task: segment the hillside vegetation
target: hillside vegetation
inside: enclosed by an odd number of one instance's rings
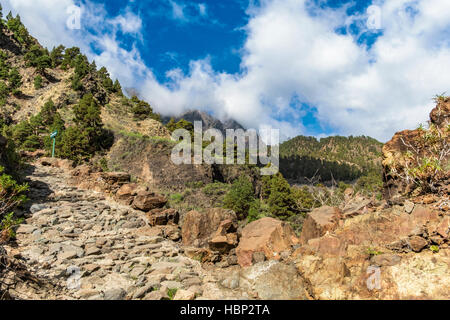
[[[344,181],[351,182],[363,176],[375,175],[377,174],[381,176],[381,153],[382,143],[372,138],[363,136],[359,137],[346,137],[336,136],[319,139],[312,137],[299,136],[281,144],[280,149],[280,169],[284,176],[288,179],[302,183],[306,183],[312,179],[323,182],[332,181]]]

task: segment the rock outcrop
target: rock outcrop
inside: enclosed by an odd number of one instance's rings
[[[202,247],[207,247],[212,239],[220,235],[221,237],[225,232],[225,238],[229,228],[236,223],[237,219],[236,215],[233,211],[219,208],[212,208],[214,209],[209,209],[204,213],[193,211],[186,213],[182,225],[182,241],[185,246]]]
[[[143,191],[139,193],[138,193],[134,199],[132,203],[132,207],[134,208],[145,212],[164,207],[168,200],[164,197],[154,193],[147,191]]]
[[[271,218],[263,218],[247,225],[242,231],[242,235],[238,246],[236,250],[239,265],[243,267],[251,266],[255,262],[261,262],[258,260],[280,260],[283,253],[289,255],[289,254],[293,247],[299,243],[299,239],[295,236],[294,232],[290,226],[282,221]]]
[[[311,239],[296,251],[291,257],[302,275],[311,286],[312,296],[318,299],[425,299],[432,298],[449,299],[450,296],[446,288],[450,283],[450,251],[448,239],[448,223],[449,211],[427,205],[416,203],[411,213],[407,212],[403,206],[396,206],[346,219],[342,225],[318,238]]]
[[[199,165],[191,164],[186,164],[176,165],[171,160],[171,152],[176,143],[169,139],[159,138],[136,138],[125,136],[117,135],[116,140],[108,155],[108,167],[120,168],[120,170],[124,170],[143,181],[151,188],[156,189],[161,188],[175,190],[183,190],[189,182],[212,183],[216,177],[216,173],[211,165],[203,164]]]
[[[449,168],[450,160],[450,133],[449,129],[450,105],[450,97],[437,99],[437,106],[431,111],[429,124],[429,128],[419,128],[415,130],[407,130],[396,133],[392,139],[383,146],[383,161],[385,185],[385,198],[392,201],[399,197],[409,194],[416,190],[422,193],[428,192],[449,194],[448,186],[450,181],[450,172]]]
[[[339,223],[343,217],[342,212],[337,208],[327,206],[323,206],[325,207],[318,208],[309,213],[304,222],[300,239],[301,243],[305,244],[311,239],[318,238],[324,235],[329,231],[334,231],[338,227]]]

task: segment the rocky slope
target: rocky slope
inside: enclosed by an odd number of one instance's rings
[[[383,148],[383,161],[385,184],[385,197],[389,199],[394,199],[402,196],[427,192],[437,193],[442,195],[448,193],[450,181],[450,97],[441,97],[437,99],[437,106],[430,112],[430,120],[427,128],[422,126],[415,130],[407,130],[396,133],[390,142],[385,144]]]
[[[361,201],[351,200],[348,207],[342,209],[327,207],[316,209],[307,216],[303,227],[301,239],[302,245],[291,257],[299,271],[310,285],[313,297],[317,299],[450,299],[449,287],[450,283],[450,205],[448,155],[450,151],[448,136],[449,98],[439,100],[437,106],[431,113],[430,128],[399,132],[383,148],[384,157],[383,164],[387,173],[386,188],[389,192],[386,201],[372,203]],[[437,157],[438,167],[412,175],[407,180],[404,175],[406,167],[420,166],[431,157]],[[393,189],[398,192],[393,196]],[[423,180],[421,174],[426,175]]]
[[[7,268],[0,267],[0,290],[7,292],[10,299],[142,299],[148,300],[175,299],[306,299],[306,293],[301,277],[292,265],[275,262],[264,262],[242,271],[235,258],[220,266],[200,263],[201,249],[182,244],[176,234],[177,226],[153,221],[151,216],[141,210],[152,208],[145,206],[146,201],[137,203],[138,195],[132,206],[120,203],[105,195],[105,186],[118,190],[122,174],[108,174],[109,180],[102,185],[99,178],[89,185],[90,189],[97,189],[103,192],[77,188],[75,184],[82,168],[72,169],[70,162],[44,159],[29,167],[26,173],[32,188],[30,195],[32,206],[21,213],[28,219],[17,229],[17,241],[15,245],[4,245],[9,261]],[[20,278],[14,264],[19,262],[31,276]],[[215,211],[219,216],[222,208]],[[126,192],[121,191],[122,199]]]

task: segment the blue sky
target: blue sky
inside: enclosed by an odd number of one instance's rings
[[[134,12],[138,13],[143,21],[142,42],[137,42],[137,46],[145,62],[153,69],[159,81],[165,81],[165,72],[178,67],[187,73],[189,66],[189,61],[193,60],[202,59],[209,56],[214,70],[232,73],[239,72],[240,59],[239,51],[245,40],[245,33],[242,29],[246,24],[248,20],[245,3],[237,0],[219,1],[197,1],[175,2],[156,0],[138,1],[129,4],[129,8]],[[93,2],[103,5],[111,17],[120,13],[127,1],[104,1],[95,1]],[[125,37],[121,35],[125,46],[130,46],[134,41],[133,37]],[[178,4],[183,16],[176,16],[175,9]]]
[[[106,66],[124,87],[134,88],[161,114],[173,115],[192,109],[204,110],[222,119],[233,118],[249,128],[279,127],[284,138],[302,134],[320,137],[333,134],[350,135],[369,135],[386,142],[396,131],[414,127],[426,121],[433,106],[431,98],[437,93],[449,91],[450,74],[441,71],[450,69],[450,1],[446,0],[327,0],[231,0],[223,1],[201,0],[125,0],[121,1],[91,0],[3,0],[4,11],[19,13],[32,34],[48,47],[60,44],[78,46],[100,66]],[[70,9],[74,5],[82,8],[80,29],[67,28]]]

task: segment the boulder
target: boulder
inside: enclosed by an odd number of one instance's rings
[[[224,254],[228,252],[232,249],[236,247],[238,243],[238,238],[236,233],[229,233],[231,234],[215,236],[211,239],[209,243],[209,246],[211,250],[220,252],[220,253]]]
[[[372,200],[370,199],[366,199],[363,197],[358,196],[350,200],[342,210],[345,218],[350,218],[359,215],[364,214],[368,212],[368,207],[372,204]]]
[[[166,209],[168,210],[160,209],[154,209],[147,214],[147,216],[149,220],[149,224],[153,226],[160,226],[167,225],[168,223],[177,225],[179,221],[179,212],[174,209]]]
[[[186,300],[184,301],[190,300],[194,300],[196,295],[195,294],[194,292],[188,290],[178,289],[173,299],[174,300]]]
[[[381,255],[376,255],[371,258],[371,261],[372,265],[381,266],[379,267],[388,266],[393,266],[398,264],[401,262],[401,258],[399,255],[391,254],[379,254]]]
[[[116,193],[116,200],[121,203],[126,205],[130,205],[133,201],[134,198],[137,194],[138,185],[134,183],[130,183],[132,184],[125,184],[120,187]]]
[[[247,225],[242,231],[242,235],[238,246],[236,250],[239,265],[243,267],[252,265],[254,253],[263,252],[268,260],[279,259],[281,252],[290,251],[294,245],[298,244],[299,240],[290,226],[282,221],[271,218],[263,218]]]
[[[131,175],[125,172],[106,172],[102,173],[102,177],[108,184],[117,186],[121,186],[127,183],[131,180]]]
[[[424,238],[417,236],[412,236],[409,240],[409,244],[412,250],[416,252],[419,252],[423,250],[428,244],[427,240],[424,239]]]
[[[238,245],[238,236],[236,232],[237,230],[237,223],[228,218],[227,220],[222,221],[218,228],[216,232],[212,237],[212,238],[209,242],[209,246],[211,250],[219,252],[223,254],[227,253]]]
[[[182,241],[185,246],[206,247],[217,231],[222,222],[226,220],[230,220],[234,222],[238,221],[236,215],[233,211],[219,208],[208,209],[204,214],[197,211],[190,211],[185,215],[182,227]]]
[[[256,293],[258,298],[265,300],[307,300],[308,298],[305,284],[302,278],[294,266],[274,261],[265,261],[244,269],[242,270],[238,284],[242,289]]]
[[[310,213],[309,213],[304,222],[302,231],[300,239],[301,243],[305,244],[311,239],[318,238],[322,236],[329,231],[334,231],[339,225],[339,223],[342,218],[342,212],[337,208],[326,206],[315,209]]]
[[[132,207],[139,210],[144,211],[148,211],[164,207],[168,200],[164,197],[150,192],[140,192],[135,198],[132,204]]]
[[[412,213],[413,210],[415,205],[412,201],[406,200],[404,204],[404,208],[405,212],[409,214]]]
[[[443,219],[437,227],[436,231],[442,238],[446,239],[450,239],[450,217],[448,216],[447,216],[443,218]]]
[[[396,133],[391,140],[384,145],[382,151],[383,155],[383,159],[382,163],[384,172],[384,197],[388,200],[399,195],[403,195],[410,194],[417,189],[417,183],[412,179],[404,179],[405,173],[412,168],[421,166],[422,159],[429,158],[439,158],[441,167],[445,168],[450,162],[450,154],[436,152],[436,150],[444,150],[448,148],[449,132],[446,127],[449,125],[450,111],[450,98],[438,98],[436,107],[430,112],[430,122],[435,130],[440,132],[435,134],[438,139],[433,139],[433,143],[428,140],[426,131],[421,128],[414,130],[406,130]],[[430,191],[437,194],[445,191],[449,175],[447,170],[435,171],[431,169],[428,173],[424,172],[421,179],[429,181],[429,190],[422,188],[419,192]],[[407,154],[412,153],[412,157]]]

